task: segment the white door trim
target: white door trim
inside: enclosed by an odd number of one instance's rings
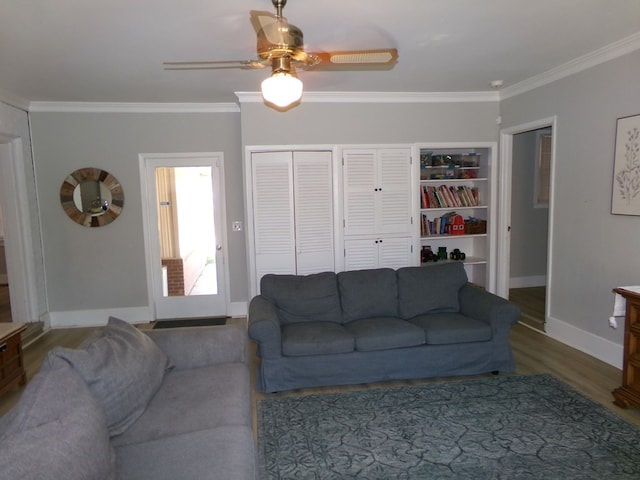
[[[547,274],[546,282],[547,290],[545,311],[548,312],[552,293],[552,258],[554,203],[553,198],[555,171],[557,128],[557,117],[553,116],[500,130],[499,195],[500,214],[498,218],[497,241],[497,279],[496,294],[508,299],[510,278],[510,245],[511,201],[513,150],[513,135],[547,127],[551,127],[553,132],[552,144],[550,184],[549,219],[548,237]]]
[[[8,277],[11,283],[10,298],[13,320],[21,322],[39,322],[35,266],[30,249],[33,244],[30,221],[31,213],[28,207],[32,202],[27,198],[26,175],[25,171],[22,139],[0,133],[0,204],[2,208],[4,229],[4,240]]]
[[[186,164],[189,160],[196,161],[209,160],[213,159],[217,163],[220,173],[220,224],[221,236],[215,240],[221,247],[221,261],[218,267],[223,269],[224,286],[222,284],[225,311],[228,315],[230,304],[230,281],[228,267],[226,217],[224,170],[224,157],[222,152],[196,152],[192,153],[159,153],[139,154],[139,168],[140,174],[143,223],[143,234],[145,245],[145,257],[148,299],[148,304],[155,320],[158,318],[155,299],[156,292],[162,292],[161,277],[156,271],[157,265],[154,250],[151,246],[153,241],[157,243],[156,234],[157,216],[146,207],[153,187],[155,191],[155,185],[151,187],[148,172],[149,166],[152,162],[156,165],[163,162],[169,162],[173,160],[184,160]]]

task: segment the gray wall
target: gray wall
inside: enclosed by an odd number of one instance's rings
[[[279,112],[259,103],[245,103],[241,105],[242,129],[242,141],[244,145],[353,144],[365,144],[437,142],[497,141],[498,135],[496,120],[499,111],[497,102],[459,103],[419,103],[381,104],[337,103],[333,104],[307,103],[302,104],[286,112]]]
[[[547,258],[548,208],[534,208],[534,181],[537,165],[537,156],[536,131],[514,135],[513,144],[512,177],[511,218],[510,276],[512,280],[511,286],[522,284],[529,286],[536,286],[533,278],[546,275]]]
[[[126,113],[68,113],[36,112],[31,114],[35,161],[38,183],[49,308],[51,312],[147,306],[147,292],[138,153],[224,152],[225,166],[227,220],[243,219],[242,173],[240,144],[239,117],[238,113],[158,113],[148,114]],[[74,170],[84,166],[99,167],[112,173],[122,184],[125,196],[123,214],[111,224],[100,228],[86,228],[72,222],[61,209],[59,198],[60,186],[65,177]],[[245,301],[247,296],[246,256],[242,234],[234,233],[228,224],[230,291],[231,302]]]
[[[610,329],[607,320],[612,311],[613,301],[612,288],[622,285],[637,285],[639,280],[640,260],[637,247],[640,236],[640,216],[611,215],[611,192],[616,122],[617,118],[640,113],[640,50],[523,94],[501,101],[502,128],[509,128],[557,115],[555,182],[551,215],[552,241],[549,247],[552,258],[549,315],[566,334],[575,327],[575,334],[586,333],[584,342],[597,343],[594,336],[622,345],[623,329]]]
[[[497,102],[479,103],[371,105],[359,104],[305,104],[287,113],[277,112],[261,104],[245,104],[242,108],[242,128],[238,113],[212,114],[195,114],[71,113],[35,112],[31,114],[35,162],[38,182],[49,307],[51,312],[147,306],[147,293],[138,153],[221,151],[225,154],[225,183],[228,222],[244,218],[244,200],[241,144],[262,145],[465,141],[497,141],[497,128],[494,122],[498,112]],[[81,227],[68,219],[59,205],[59,187],[69,172],[84,166],[95,166],[107,170],[119,179],[125,192],[125,206],[122,215],[110,225],[100,228]],[[249,301],[244,233],[233,232],[227,224],[232,303]]]

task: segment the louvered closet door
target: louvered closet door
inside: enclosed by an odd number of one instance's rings
[[[332,184],[332,152],[293,152],[294,211],[296,240],[296,269],[298,274],[307,274],[325,271],[334,271],[333,193]]]
[[[260,280],[264,274],[269,273],[296,274],[296,263],[294,221],[292,156],[292,152],[262,152],[252,154],[253,221],[256,277],[258,290]]]
[[[348,238],[344,240],[345,258],[345,262],[344,266],[345,270],[356,270],[378,268],[378,248],[377,239],[373,238]]]
[[[410,237],[387,237],[380,239],[378,245],[378,266],[396,269],[407,266],[412,265],[412,241]]]
[[[351,235],[376,234],[376,201],[377,197],[376,174],[376,150],[350,150],[343,153],[344,209],[344,235]]]
[[[400,233],[411,233],[411,153],[410,149],[382,149],[377,152],[378,158],[378,178],[377,182],[379,202],[376,230],[377,234]]]
[[[383,237],[377,238],[368,237],[366,238],[347,238],[344,243],[345,251],[345,270],[355,270],[385,267],[395,269],[411,265],[412,263],[412,242],[411,237]]]

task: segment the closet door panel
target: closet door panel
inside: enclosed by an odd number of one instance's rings
[[[374,234],[376,230],[375,222],[377,205],[376,184],[376,159],[374,150],[352,150],[344,153],[343,161],[344,185],[344,235],[351,235]]]
[[[266,273],[296,274],[296,268],[292,171],[291,152],[268,152],[266,153],[252,153],[253,216],[254,228],[255,262],[258,288],[261,277]]]
[[[411,214],[412,210],[411,199],[411,149],[382,149],[378,153],[379,214],[377,218],[377,232],[381,234],[394,233],[411,233]]]
[[[385,237],[379,241],[378,246],[379,250],[378,255],[379,266],[396,269],[407,266],[412,265],[412,242],[410,237],[391,238]]]
[[[325,271],[333,271],[335,267],[334,256],[334,233],[332,173],[332,152],[293,152],[294,213],[295,221],[296,265],[298,274],[307,274]]]
[[[378,246],[374,238],[355,238],[351,239],[345,239],[344,243],[345,251],[345,270],[355,270],[377,268],[378,266]]]

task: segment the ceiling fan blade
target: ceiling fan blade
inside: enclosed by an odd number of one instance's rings
[[[164,62],[163,65],[165,70],[190,70],[213,69],[231,69],[233,68],[249,70],[256,69],[261,69],[271,65],[269,64],[271,63],[260,60],[232,60],[228,61],[203,61],[181,62]]]
[[[326,69],[374,70],[381,69],[389,69],[393,67],[397,61],[398,57],[397,49],[391,49],[355,50],[346,51],[320,52],[307,53],[310,60],[301,68]]]
[[[278,17],[271,12],[251,10],[250,15],[251,23],[256,32],[257,33],[264,29],[266,25],[267,26],[277,21]]]
[[[255,11],[253,10],[250,12],[251,16],[251,22],[258,36],[258,42],[265,41],[272,45],[278,45],[286,43],[287,39],[287,34],[289,26],[287,19],[284,17],[278,17],[272,13],[261,11]]]

